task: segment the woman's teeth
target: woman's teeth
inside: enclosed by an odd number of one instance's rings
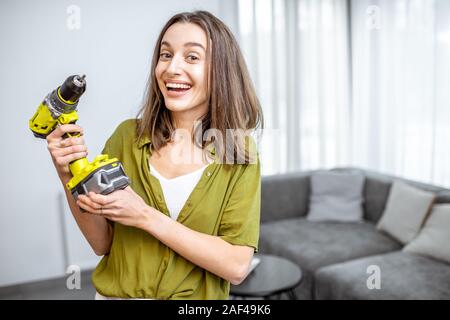
[[[167,82],[166,87],[168,90],[172,90],[181,91],[190,89],[191,87],[190,85],[177,83],[168,83]]]

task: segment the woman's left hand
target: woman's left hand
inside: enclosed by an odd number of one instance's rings
[[[125,225],[140,228],[145,224],[149,216],[149,210],[150,208],[139,195],[134,192],[130,186],[129,186],[122,190],[119,190],[107,195],[98,194],[91,192],[87,195],[79,195],[77,202],[78,206],[89,213],[93,214],[100,215],[112,221]]]

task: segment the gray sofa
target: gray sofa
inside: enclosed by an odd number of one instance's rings
[[[260,252],[285,257],[298,264],[303,272],[303,282],[295,289],[298,299],[450,299],[450,264],[429,258],[402,252],[402,245],[386,234],[379,232],[375,227],[383,212],[393,180],[398,179],[420,188],[437,193],[436,203],[450,203],[450,190],[442,188],[356,168],[339,168],[332,171],[344,172],[359,171],[365,175],[364,196],[364,223],[312,222],[305,219],[308,211],[310,188],[310,177],[315,171],[266,177],[262,178],[262,200],[261,215]],[[371,265],[378,265],[381,271],[381,289],[368,289],[366,282],[369,276],[366,268]]]

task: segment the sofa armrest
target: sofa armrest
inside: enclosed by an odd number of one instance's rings
[[[305,216],[307,213],[309,205],[310,187],[310,178],[312,171],[295,173],[262,177],[261,198],[261,222],[265,222],[298,217]]]

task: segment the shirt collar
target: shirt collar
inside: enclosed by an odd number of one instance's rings
[[[151,145],[151,141],[149,137],[146,135],[140,139],[137,144],[138,148],[141,149],[146,145],[148,144]],[[210,153],[214,158],[216,155],[216,150],[213,144],[211,143],[206,146],[206,150],[210,152]]]
[[[138,148],[140,149],[146,145],[149,144],[151,144],[151,142],[150,138],[146,135],[140,139],[137,144]]]

